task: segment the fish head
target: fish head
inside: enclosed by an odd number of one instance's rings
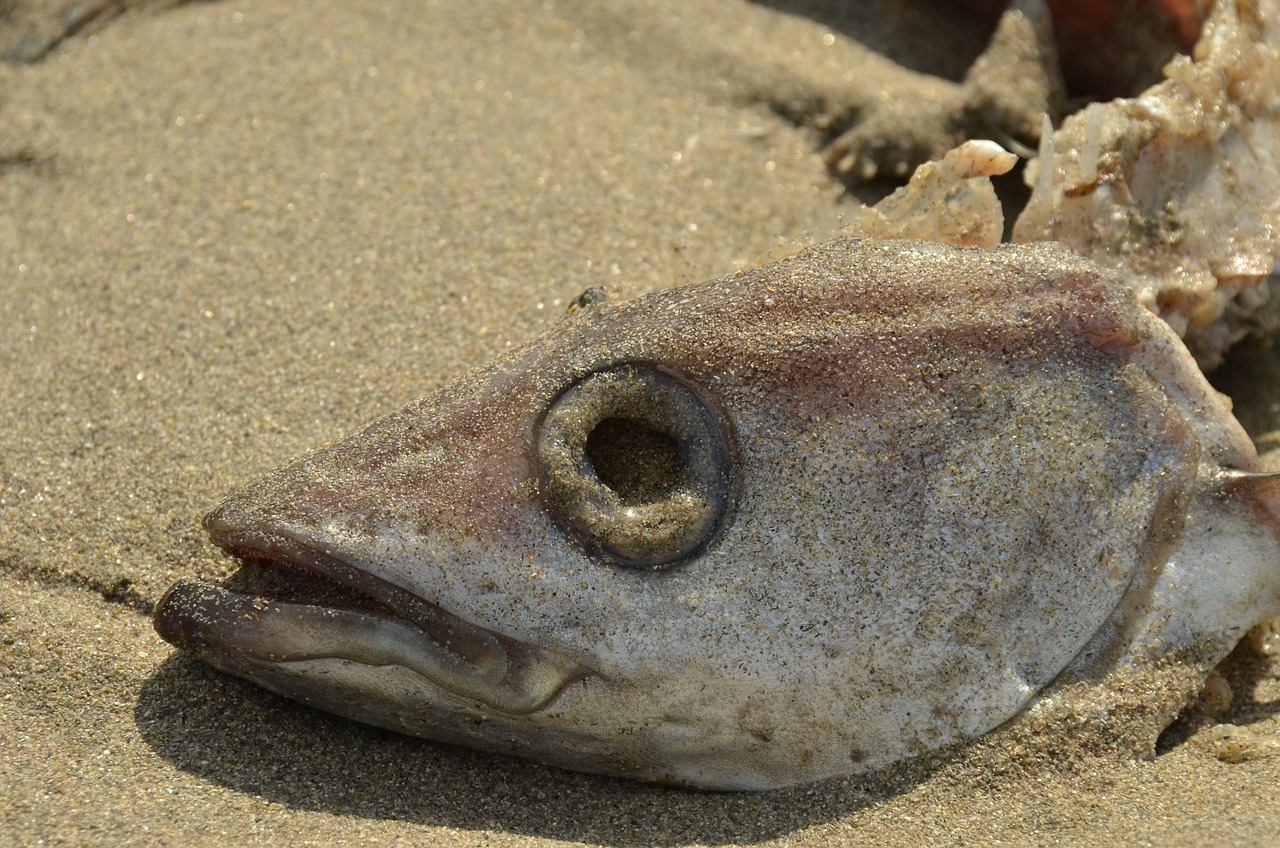
[[[872,768],[979,735],[1016,715],[1084,653],[1117,662],[1140,627],[1176,601],[1158,593],[1166,564],[1186,549],[1188,511],[1207,497],[1218,469],[1251,463],[1253,449],[1227,410],[1165,328],[1092,266],[1053,244],[977,251],[922,243],[837,240],[767,267],[626,302],[588,304],[545,335],[434,393],[235,492],[204,521],[213,541],[246,563],[237,583],[179,583],[157,606],[156,627],[165,638],[214,666],[328,711],[408,733],[582,770],[711,788],[771,788]]]

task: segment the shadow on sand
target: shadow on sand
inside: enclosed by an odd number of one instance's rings
[[[690,791],[577,773],[515,759],[422,740],[352,722],[297,704],[175,653],[144,683],[135,712],[135,722],[146,744],[178,768],[231,789],[291,808],[377,820],[392,820],[473,831],[501,831],[546,838],[615,846],[751,843],[781,837],[822,823],[840,820],[912,790],[939,769],[949,773],[949,781],[970,784],[978,796],[992,791],[990,770],[1008,768],[983,742],[875,774],[764,793],[715,793]],[[1274,674],[1273,661],[1241,647],[1218,668],[1237,694],[1229,714],[1209,717],[1190,711],[1161,736],[1158,755],[1190,743],[1190,737],[1209,723],[1226,722],[1247,726],[1280,713],[1280,702],[1259,697],[1258,686]],[[1089,756],[1073,764],[1069,754],[1052,771],[1063,769],[1056,779],[1070,781],[1073,768],[1090,774],[1104,759]]]
[[[145,682],[135,712],[136,723],[148,746],[179,768],[232,789],[293,808],[373,819],[399,820],[469,830],[499,830],[540,837],[612,845],[674,845],[766,840],[839,818],[888,796],[882,787],[863,786],[854,778],[765,793],[702,793],[587,775],[422,740],[359,724],[310,709],[175,654]]]

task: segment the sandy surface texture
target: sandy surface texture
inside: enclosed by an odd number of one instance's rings
[[[97,29],[63,41],[35,65],[0,65],[0,729],[0,844],[623,845],[1264,845],[1280,833],[1280,682],[1275,662],[1238,651],[1224,671],[1237,693],[1227,720],[1254,734],[1254,756],[1223,763],[1190,726],[1169,735],[1154,761],[1119,762],[1086,754],[1010,759],[988,745],[879,779],[852,779],[762,795],[700,794],[596,778],[414,740],[313,712],[178,656],[152,632],[149,610],[178,576],[223,577],[235,564],[206,543],[198,518],[234,485],[419,396],[550,324],[583,289],[604,284],[620,298],[730,271],[806,232],[824,232],[841,210],[841,187],[823,167],[820,132],[795,117],[862,84],[852,70],[867,54],[848,35],[897,49],[914,33],[945,46],[929,71],[957,77],[985,35],[919,18],[831,17],[821,4],[747,4],[726,0],[627,0],[606,4],[516,1],[142,4]],[[1276,429],[1275,362],[1265,350],[1232,388],[1258,431]],[[0,45],[19,44],[42,13],[63,14],[61,4],[15,3],[0,11]]]

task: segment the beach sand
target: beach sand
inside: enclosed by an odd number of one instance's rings
[[[320,3],[146,4],[67,40],[33,66],[0,65],[0,845],[631,845],[1267,845],[1280,835],[1280,713],[1280,674],[1274,661],[1237,651],[1224,670],[1237,695],[1227,720],[1256,734],[1258,757],[1225,764],[1188,731],[1171,735],[1154,760],[1121,761],[1085,753],[1010,762],[978,746],[943,762],[770,794],[704,794],[597,778],[403,737],[312,711],[181,657],[152,632],[149,609],[177,577],[222,578],[236,565],[206,542],[198,518],[234,486],[429,391],[553,323],[581,290],[602,284],[620,298],[731,271],[808,233],[826,233],[847,201],[821,162],[819,132],[779,115],[806,92],[837,92],[863,54],[830,30],[819,3],[802,16],[731,1]],[[1258,430],[1277,429],[1275,355],[1254,351],[1252,370],[1232,361],[1227,377]],[[962,72],[983,35],[927,26],[912,29],[942,45],[940,73]],[[1,44],[46,7],[26,2],[0,33]],[[872,35],[901,45],[901,29]]]

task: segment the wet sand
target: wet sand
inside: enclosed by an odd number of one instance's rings
[[[759,795],[706,795],[580,775],[397,736],[311,711],[178,656],[151,631],[149,608],[178,576],[224,577],[235,565],[205,542],[198,518],[234,485],[413,399],[551,324],[581,290],[603,284],[620,298],[730,271],[805,233],[826,231],[840,211],[841,190],[821,164],[818,133],[780,117],[775,103],[838,82],[861,55],[821,21],[728,2],[547,3],[350,3],[334,9],[285,0],[142,9],[70,40],[33,67],[0,66],[0,728],[0,844],[181,844],[682,845],[754,842],[781,845],[1263,845],[1280,833],[1280,754],[1228,765],[1185,734],[1171,736],[1153,761],[1116,761],[1087,754],[1010,763],[978,747],[928,769]],[[1242,653],[1227,664],[1237,700],[1226,720],[1280,741],[1280,680],[1275,663]],[[1266,368],[1260,377],[1232,385],[1260,429],[1277,429]],[[960,32],[954,56],[974,48]]]

